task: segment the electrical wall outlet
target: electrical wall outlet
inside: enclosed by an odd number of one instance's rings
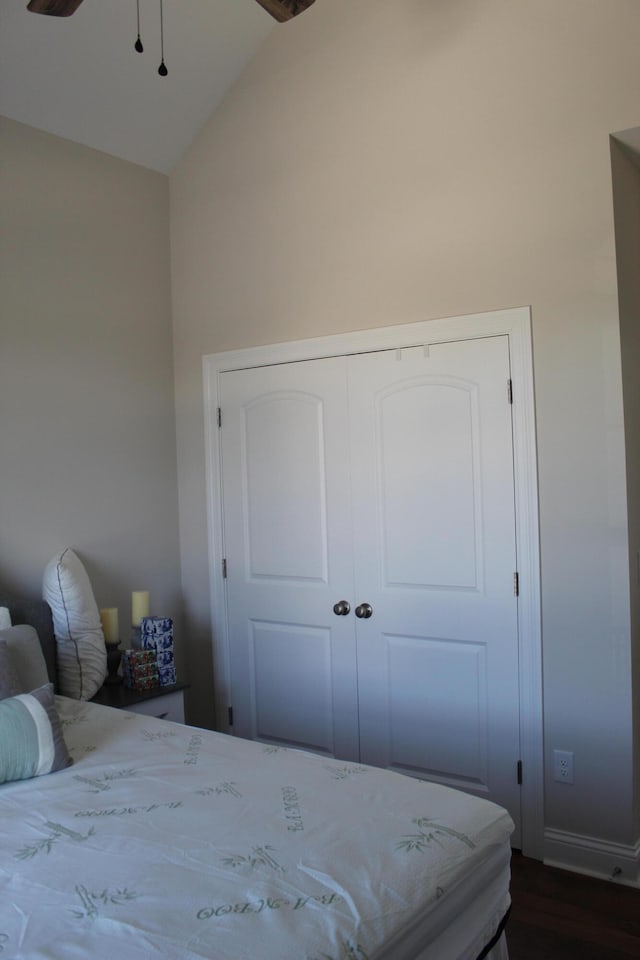
[[[572,751],[557,750],[553,750],[554,764],[554,780],[561,783],[574,784],[574,755]]]

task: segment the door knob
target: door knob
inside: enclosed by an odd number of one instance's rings
[[[355,612],[356,617],[363,619],[367,619],[371,617],[373,613],[373,610],[371,605],[367,603],[363,603],[356,607]]]
[[[346,600],[342,600],[333,605],[333,612],[337,615],[342,616],[346,616],[350,611],[350,604]]]

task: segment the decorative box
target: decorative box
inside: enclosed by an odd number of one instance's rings
[[[143,649],[153,649],[157,650],[166,649],[173,649],[173,622],[171,618],[151,617],[141,617],[141,645]]]
[[[141,645],[144,650],[155,652],[160,686],[166,686],[176,684],[176,673],[174,661],[173,642],[173,622],[171,618],[145,617],[141,619]]]
[[[122,667],[124,682],[127,687],[137,690],[146,690],[159,686],[159,676],[157,658],[154,650],[125,650],[122,656]]]

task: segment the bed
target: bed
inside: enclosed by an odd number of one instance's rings
[[[50,774],[0,785],[0,958],[73,958],[256,960],[504,960],[507,956],[504,926],[508,915],[511,818],[504,809],[457,791],[379,769],[233,737],[63,697],[54,698],[72,765]],[[33,623],[38,629],[52,682],[56,682],[52,631],[45,604],[10,605],[13,622]]]

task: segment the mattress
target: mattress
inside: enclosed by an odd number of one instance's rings
[[[237,738],[60,697],[55,699],[74,766],[47,776],[0,786],[0,954],[5,958],[144,960],[159,958],[243,960],[474,960],[497,928],[508,906],[509,837],[514,825],[506,811],[491,803],[445,787],[374,768]]]

